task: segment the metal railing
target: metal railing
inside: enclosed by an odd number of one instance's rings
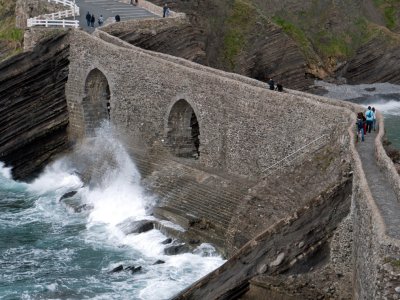
[[[39,26],[43,26],[47,27],[52,26],[61,27],[70,27],[79,28],[79,20],[65,20],[65,18],[79,16],[80,13],[79,8],[75,3],[75,1],[61,0],[48,0],[48,2],[54,2],[58,4],[61,4],[70,8],[70,9],[63,11],[55,12],[57,13],[46,14],[31,18],[27,20],[27,27]]]
[[[329,140],[330,136],[330,134],[323,134],[323,135],[306,144],[288,155],[271,165],[262,171],[264,177],[265,177],[280,169],[286,165],[284,164],[288,164],[297,159],[303,155],[310,152],[311,151],[316,149],[323,144],[325,145],[326,144],[326,140]]]
[[[51,20],[43,19],[45,20],[31,18],[33,19],[28,19],[28,27],[37,26],[41,26],[48,27],[52,26],[63,27],[63,28],[67,27],[71,27],[78,28],[79,26],[79,21],[77,20]]]

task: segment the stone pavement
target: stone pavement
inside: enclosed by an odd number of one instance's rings
[[[94,14],[96,19],[95,24],[95,28],[98,27],[98,19],[100,15],[103,15],[104,21],[111,17],[114,21],[114,17],[118,14],[121,18],[121,21],[138,18],[154,17],[157,18],[159,17],[142,8],[132,5],[114,0],[76,0],[76,3],[80,9],[80,16],[76,18],[78,18],[80,22],[80,27],[87,31],[91,32],[94,31],[94,28],[88,27],[86,20],[86,15],[88,11],[92,14]]]
[[[390,184],[383,173],[380,170],[375,157],[375,146],[374,142],[376,137],[376,132],[370,132],[365,137],[365,142],[357,142],[357,149],[360,156],[369,187],[376,204],[381,213],[386,226],[386,234],[391,237],[399,239],[400,237],[400,199],[398,199]]]

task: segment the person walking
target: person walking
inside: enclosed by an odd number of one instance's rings
[[[360,137],[361,137],[361,141],[364,142],[364,128],[363,113],[361,112],[360,111],[357,115],[357,119],[356,123],[357,129],[357,142],[359,138]]]
[[[371,110],[371,106],[368,106],[368,108],[365,114],[366,118],[366,128],[367,126],[366,130],[369,134],[370,133],[373,125],[373,121],[374,115],[373,111]]]
[[[100,15],[99,19],[98,17],[98,22],[99,26],[102,26],[104,22],[104,19],[102,15]]]
[[[95,17],[93,13],[91,16],[91,22],[90,20],[91,27],[94,27],[95,21]]]
[[[373,116],[373,130],[376,131],[376,111],[374,107],[372,107],[372,111],[374,115]]]
[[[168,9],[169,11],[168,5],[166,2],[163,7],[163,18],[165,18],[167,14]]]
[[[88,11],[86,15],[87,26],[90,27],[91,19],[91,15],[89,11]]]
[[[115,22],[120,22],[120,17],[121,16],[117,15],[115,17]]]
[[[270,91],[271,90],[275,90],[275,83],[273,79],[271,77],[268,82],[269,86]]]

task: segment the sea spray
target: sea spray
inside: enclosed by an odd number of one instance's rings
[[[9,169],[0,166],[0,234],[3,238],[0,242],[0,264],[2,268],[0,298],[9,299],[147,299],[167,299],[219,266],[224,262],[211,245],[203,244],[193,252],[172,256],[165,255],[163,242],[167,237],[155,229],[139,234],[124,235],[117,225],[127,218],[135,220],[154,219],[151,215],[151,208],[157,198],[146,193],[140,184],[140,176],[133,162],[109,125],[104,123],[94,137],[77,146],[74,152],[58,160],[46,168],[41,176],[29,184],[16,182],[9,178]],[[140,271],[133,274],[128,271],[113,274],[108,272],[118,265],[142,267]],[[62,196],[71,191],[77,191],[72,197],[60,200]],[[70,205],[76,202],[85,209],[74,210]],[[153,264],[158,260],[165,262],[160,264]]]

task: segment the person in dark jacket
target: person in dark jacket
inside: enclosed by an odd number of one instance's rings
[[[91,16],[90,24],[91,22],[91,27],[94,27],[95,21],[95,17],[93,13]]]
[[[118,22],[120,22],[120,16],[118,15],[115,16],[115,21]]]
[[[86,15],[87,25],[89,28],[91,21],[91,13],[90,15],[89,10]]]
[[[163,18],[165,18],[168,10],[169,10],[167,3],[165,3],[163,9]]]
[[[269,86],[270,91],[271,90],[274,90],[275,88],[275,83],[273,79],[271,77],[268,82]]]

